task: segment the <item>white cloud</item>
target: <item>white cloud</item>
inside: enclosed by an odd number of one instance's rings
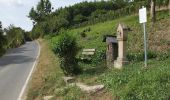
[[[18,6],[16,7],[21,6],[23,5],[23,2],[20,0],[0,0],[0,5],[9,6]]]

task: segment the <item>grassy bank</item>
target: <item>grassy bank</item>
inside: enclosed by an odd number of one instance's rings
[[[58,65],[57,59],[51,50],[49,46],[48,42],[42,39],[39,39],[39,42],[41,46],[41,52],[38,63],[37,67],[33,75],[33,77],[31,81],[30,88],[27,96],[27,100],[37,100],[42,99],[43,96],[51,94],[54,92],[54,89],[61,85],[62,85],[61,77],[63,74]]]
[[[115,20],[97,24],[92,26],[90,26],[69,30],[69,33],[71,33],[76,37],[78,44],[81,48],[95,48],[97,51],[96,55],[90,63],[78,62],[83,71],[81,74],[76,76],[76,82],[83,82],[90,85],[99,84],[103,84],[107,87],[102,91],[95,94],[89,95],[82,92],[76,87],[63,88],[66,86],[62,80],[63,73],[59,67],[58,60],[51,50],[51,44],[50,40],[52,39],[39,40],[42,47],[42,50],[38,66],[31,83],[31,88],[28,95],[28,100],[40,99],[44,96],[49,95],[53,95],[55,100],[104,100],[102,99],[109,100],[115,99],[130,100],[148,100],[163,99],[168,100],[170,97],[170,90],[169,92],[170,84],[170,73],[169,69],[170,63],[170,17],[168,14],[168,11],[162,11],[157,13],[157,21],[154,27],[152,27],[150,22],[147,23],[148,44],[149,54],[148,53],[149,59],[148,68],[143,68],[143,38],[142,25],[139,24],[138,20],[138,16],[128,16],[120,18]],[[116,35],[116,29],[120,21],[124,23],[133,30],[128,33],[128,56],[132,62],[122,70],[116,70],[114,69],[110,70],[106,68],[105,60],[101,56],[105,54],[106,44],[102,42],[103,38],[103,35]],[[77,57],[79,57],[81,53],[81,49],[80,52]],[[52,38],[56,40],[57,36]],[[86,36],[82,36],[82,32]]]
[[[108,21],[103,23],[99,23],[95,25],[85,27],[74,29],[70,31],[76,37],[79,44],[84,48],[95,48],[99,50],[105,50],[106,46],[106,44],[102,42],[103,38],[103,35],[116,35],[116,31],[119,23],[123,23],[129,27],[132,31],[129,31],[128,34],[128,52],[131,53],[143,52],[143,27],[139,22],[138,16],[134,15],[130,15],[132,16],[126,16],[112,21]],[[168,10],[166,11],[157,12],[157,22],[156,22],[154,27],[153,28],[150,21],[147,22],[147,32],[148,36],[149,50],[151,50],[157,52],[161,52],[167,50],[168,47],[170,47],[166,44],[170,41],[168,37],[169,37],[170,27],[170,18]],[[83,31],[86,35],[86,37],[82,37],[81,34]],[[90,27],[90,31],[84,31],[88,29],[89,29]],[[148,15],[148,20],[150,19]]]
[[[170,98],[170,89],[169,91],[170,85],[170,60],[168,57],[168,59],[161,61],[153,60],[149,60],[149,64],[148,68],[143,68],[143,62],[133,63],[132,63],[124,68],[123,70],[112,70],[106,73],[102,74],[99,78],[100,81],[104,83],[107,88],[107,90],[111,91],[113,95],[113,97],[117,97],[121,99],[122,100],[156,100],[160,99],[167,100]]]

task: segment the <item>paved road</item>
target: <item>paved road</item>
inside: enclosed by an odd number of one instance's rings
[[[35,42],[27,42],[26,44],[18,48],[12,49],[7,52],[7,54],[0,58],[0,100],[17,100],[22,91],[25,84],[28,78],[30,73],[32,70],[35,63],[37,57],[39,53],[39,49],[40,49],[37,43]]]

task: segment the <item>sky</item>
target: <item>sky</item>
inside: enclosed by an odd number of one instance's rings
[[[17,27],[21,27],[23,29],[27,31],[30,31],[32,28],[32,21],[27,17],[31,8],[34,6],[35,7],[40,0],[0,0],[0,21],[2,22],[3,28],[4,28],[8,27],[11,23],[12,24]],[[92,0],[50,0],[54,9],[58,9],[56,8],[72,5],[79,2],[86,1],[94,1]]]

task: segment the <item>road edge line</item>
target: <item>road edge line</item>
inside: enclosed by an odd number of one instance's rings
[[[23,86],[18,98],[16,99],[18,100],[22,100],[22,98],[26,89],[30,79],[33,73],[36,66],[37,66],[37,62],[39,58],[41,50],[41,47],[38,41],[36,39],[36,43],[38,44],[39,49],[38,54],[34,63],[33,64],[32,68],[25,82],[24,86]]]

